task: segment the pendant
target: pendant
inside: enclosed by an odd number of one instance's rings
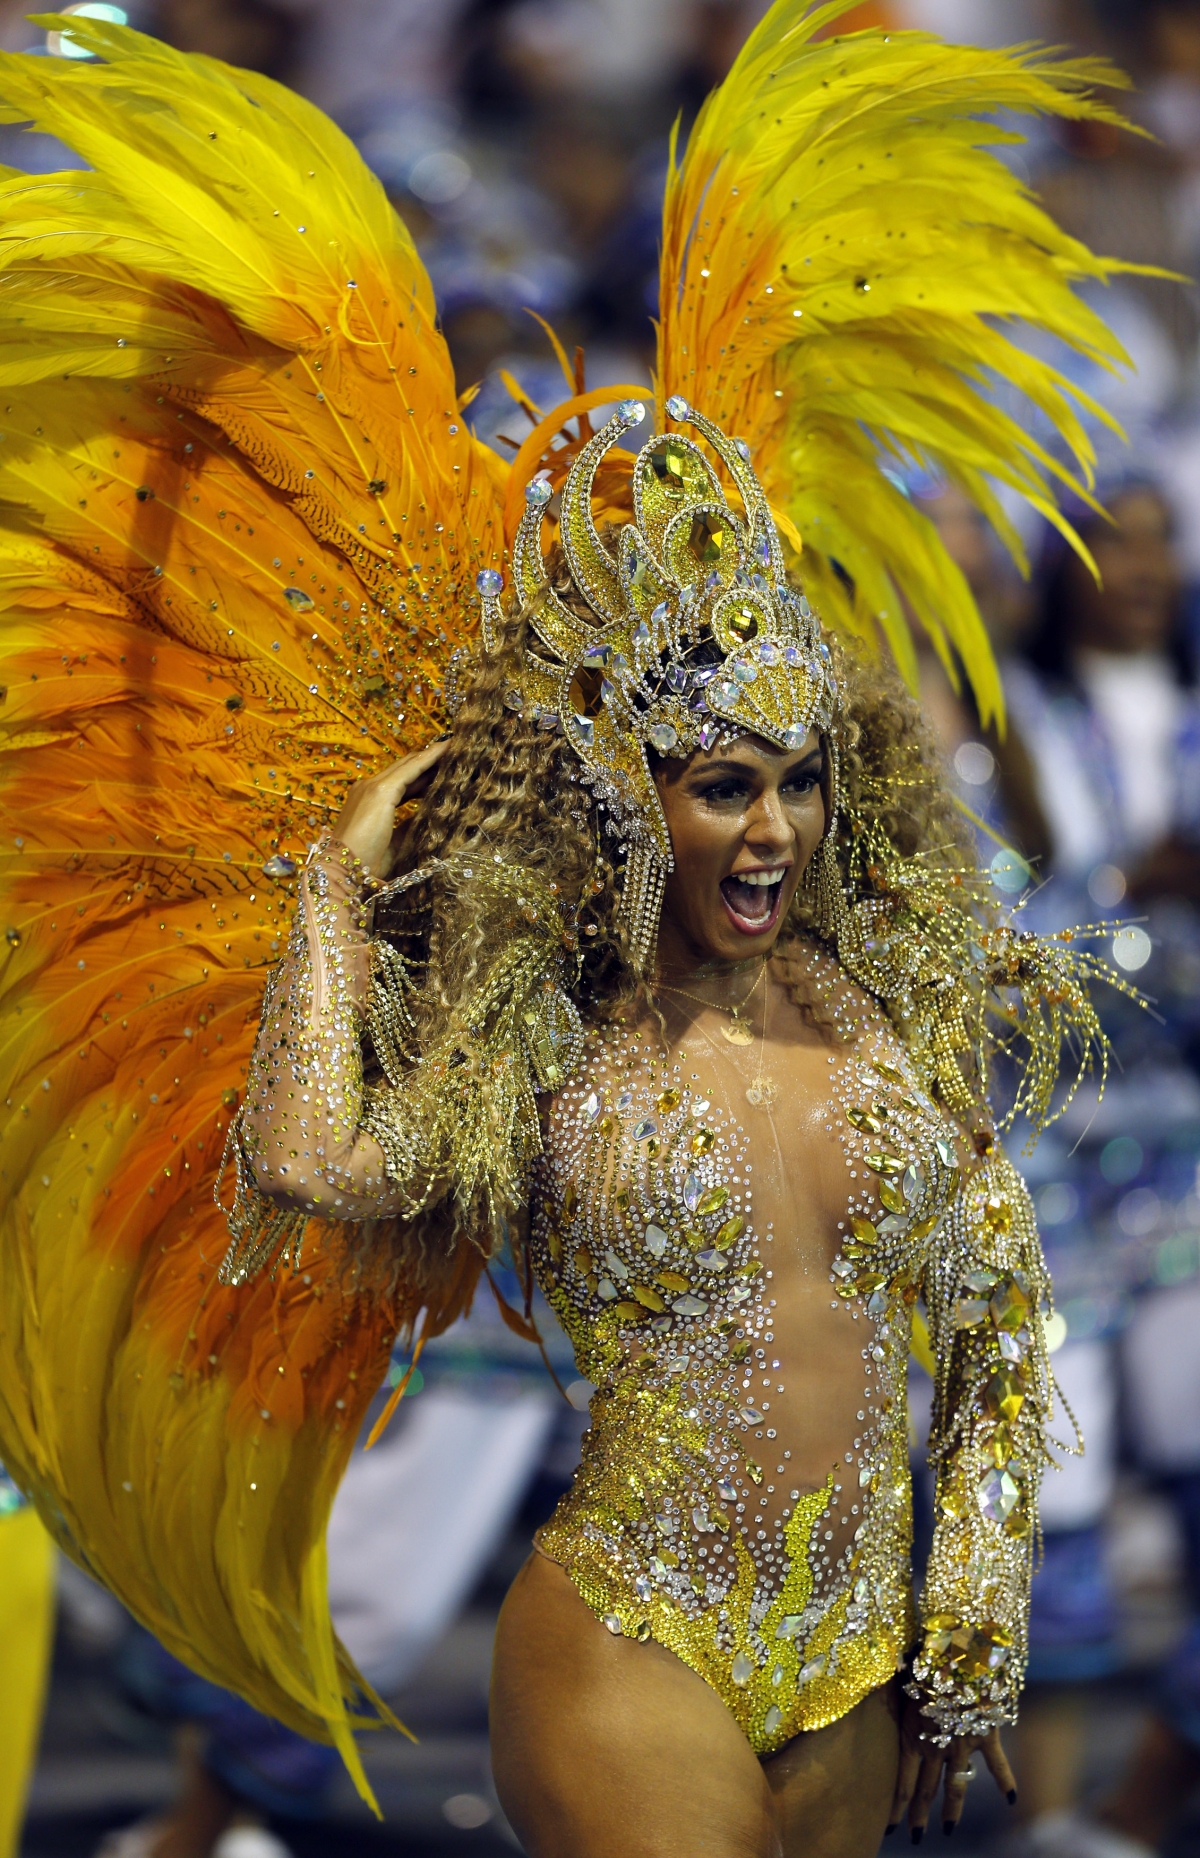
[[[754,1036],[751,1026],[742,1020],[735,1018],[727,1024],[722,1025],[721,1032],[724,1039],[732,1045],[743,1047],[752,1044]]]
[[[773,1105],[777,1094],[777,1087],[774,1079],[764,1074],[755,1075],[745,1093],[746,1099],[751,1105],[768,1109]]]

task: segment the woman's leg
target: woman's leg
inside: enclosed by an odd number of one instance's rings
[[[536,1553],[518,1576],[502,1610],[497,1636],[491,1702],[493,1771],[500,1800],[530,1858],[801,1858],[872,1858],[885,1822],[895,1780],[898,1734],[886,1691],[878,1693],[832,1728],[802,1736],[763,1765],[717,1694],[664,1647],[612,1637],[597,1621],[562,1570]]]
[[[874,1858],[889,1818],[898,1771],[900,1703],[899,1684],[896,1680],[870,1693],[844,1717],[823,1729],[801,1733],[762,1766],[774,1798],[784,1858]]]

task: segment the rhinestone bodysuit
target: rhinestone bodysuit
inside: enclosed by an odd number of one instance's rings
[[[665,1008],[662,1025],[635,1018],[590,1031],[569,1083],[544,1099],[542,1151],[528,1180],[531,1264],[594,1390],[578,1474],[538,1540],[610,1632],[667,1646],[717,1690],[760,1755],[840,1717],[897,1671],[913,1647],[915,1692],[943,1735],[977,1732],[1014,1716],[1026,1653],[1031,1545],[1050,1391],[1037,1306],[1048,1290],[1027,1192],[988,1137],[969,1141],[933,1096],[883,1012],[819,943],[801,941],[770,964],[757,1044],[736,1048],[721,1039],[719,1010]],[[305,877],[307,899],[268,1001],[239,1130],[245,1230],[279,1216],[262,1191],[285,1175],[317,1218],[385,1218],[408,1206],[432,1166],[403,1089],[363,1086],[358,1044],[369,966],[356,871],[330,852]],[[931,1457],[937,1476],[935,1533],[918,1618],[910,1582],[911,1502],[906,1386],[914,1306],[927,1308],[936,1372]],[[373,1025],[389,972],[377,962]]]
[[[824,1097],[764,1087],[753,1051],[735,1055],[697,1021],[668,1056],[648,1038],[616,1034],[594,1044],[584,1079],[557,1101],[535,1187],[532,1239],[535,1270],[575,1349],[580,1372],[596,1385],[582,1463],[572,1488],[538,1538],[612,1632],[666,1644],[718,1691],[760,1754],[839,1717],[895,1672],[913,1637],[906,1381],[912,1307],[923,1278],[928,1240],[960,1184],[956,1134],[907,1069],[903,1049],[861,995],[853,1048],[809,1051]],[[902,1212],[888,1216],[867,1158],[884,1143],[899,1167]],[[825,1232],[800,1218],[836,1195],[842,1214]]]

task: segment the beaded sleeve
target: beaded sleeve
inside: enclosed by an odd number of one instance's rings
[[[1029,1195],[1021,1176],[998,1148],[992,1148],[963,1184],[928,1259],[924,1289],[937,1372],[929,1459],[936,1478],[935,1529],[920,1610],[922,1627],[909,1690],[938,1729],[931,1739],[944,1746],[953,1736],[984,1734],[1000,1723],[1014,1721],[1027,1658],[1030,1583],[1037,1530],[1037,1501],[1053,1388],[1040,1314],[1051,1290]]]
[[[365,1097],[360,1040],[370,993],[372,947],[367,932],[369,873],[345,846],[328,839],[314,848],[302,876],[298,905],[287,947],[268,984],[259,1031],[249,1070],[245,1100],[230,1137],[237,1184],[230,1225],[233,1241],[223,1267],[227,1281],[240,1281],[298,1242],[310,1217],[351,1221],[390,1212],[395,1195],[378,1144],[361,1130]]]
[[[387,940],[368,936],[369,893],[385,895],[345,846],[326,840],[309,856],[289,945],[268,986],[244,1103],[229,1136],[237,1183],[229,1224],[233,1240],[221,1271],[226,1281],[241,1282],[281,1255],[294,1261],[310,1218],[333,1223],[381,1217],[415,1218],[437,1195],[451,1195],[459,1222],[486,1248],[523,1201],[530,1164],[542,1146],[537,1094],[558,1087],[581,1055],[582,1029],[568,989],[576,978],[575,937],[557,902],[554,885],[498,857],[478,863],[449,860],[407,874],[385,888],[392,893],[437,878],[447,899],[464,884],[491,918],[484,944],[492,953],[456,1015],[420,1051],[409,1004],[413,982],[405,962]],[[384,1078],[366,1086],[361,1050],[364,1032]]]

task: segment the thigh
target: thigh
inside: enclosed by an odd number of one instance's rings
[[[784,1858],[874,1858],[890,1815],[898,1769],[900,1704],[899,1683],[895,1680],[869,1694],[843,1718],[823,1729],[802,1733],[762,1765],[773,1798]]]
[[[517,1578],[502,1609],[497,1634],[491,1697],[492,1762],[499,1799],[529,1858],[783,1858],[774,1801],[761,1765],[721,1699],[672,1653],[659,1645],[613,1637],[595,1618],[561,1568],[534,1553]]]

